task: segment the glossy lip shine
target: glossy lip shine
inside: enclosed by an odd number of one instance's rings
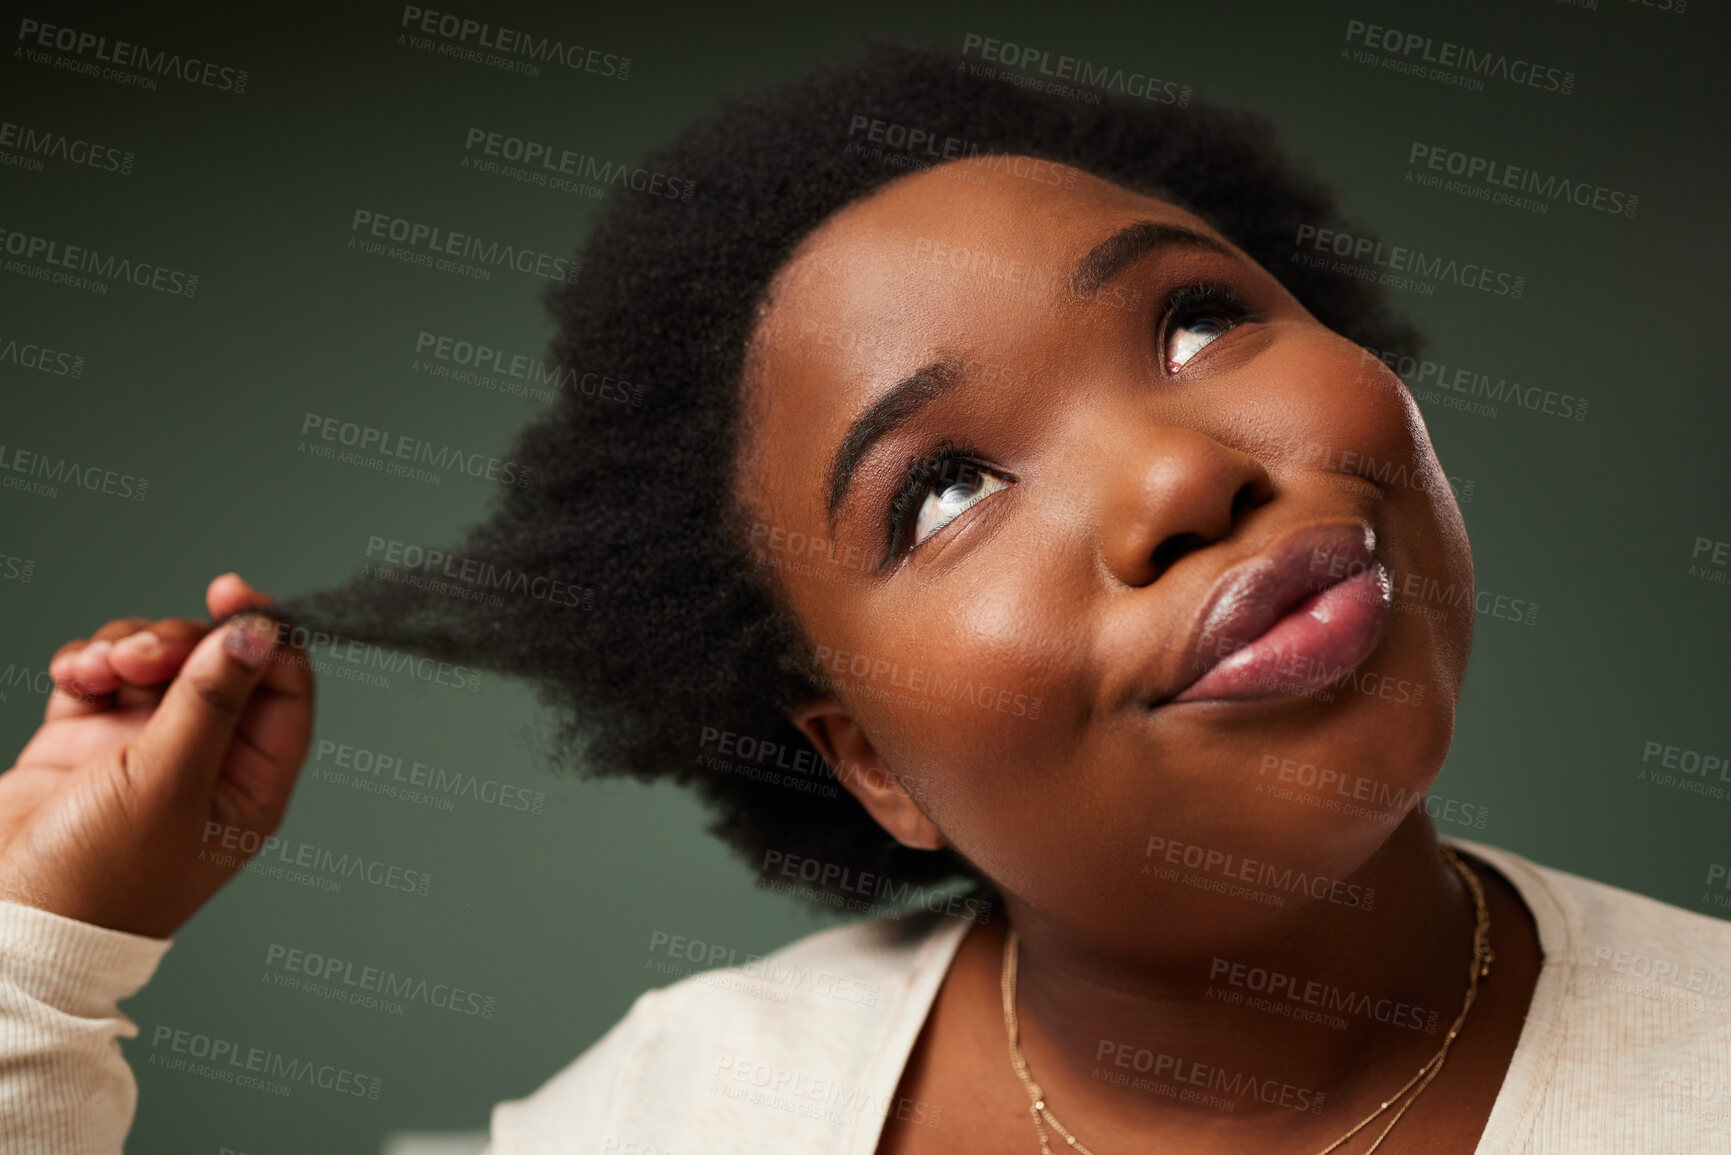
[[[1216,587],[1194,629],[1189,649],[1196,678],[1168,701],[1241,700],[1306,694],[1335,682],[1366,659],[1380,641],[1392,602],[1392,581],[1387,571],[1373,556],[1375,533],[1366,525],[1315,526],[1290,534],[1262,555],[1230,571]]]

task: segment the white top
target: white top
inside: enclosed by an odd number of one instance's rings
[[[827,1155],[872,1155],[889,1111],[918,1124],[942,1126],[942,1106],[896,1099],[900,1075],[970,921],[935,915],[851,925],[813,934],[751,965],[697,974],[643,995],[602,1038],[529,1097],[496,1105],[488,1155],[589,1152],[623,1155],[757,1155],[772,1150]],[[1583,1155],[1588,1152],[1731,1153],[1731,925],[1469,841],[1443,840],[1495,868],[1516,888],[1535,919],[1544,960],[1518,1045],[1478,1147],[1478,1155]],[[135,1084],[113,1038],[137,1031],[113,1006],[148,980],[168,943],[98,928],[27,907],[0,902],[0,1147],[9,1152],[100,1155],[117,1153],[135,1105]],[[391,1146],[398,1155],[433,1149],[399,1141]]]

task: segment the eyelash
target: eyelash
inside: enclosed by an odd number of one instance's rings
[[[1157,327],[1156,342],[1162,371],[1172,373],[1167,367],[1166,348],[1171,333],[1184,323],[1209,314],[1219,315],[1228,321],[1228,330],[1255,318],[1255,314],[1233,286],[1223,281],[1209,281],[1178,286],[1168,297]]]
[[[891,544],[881,570],[897,558],[918,548],[919,542],[904,547],[909,519],[916,514],[927,495],[933,481],[947,475],[956,465],[970,465],[982,469],[991,469],[980,460],[981,455],[966,447],[960,447],[946,438],[932,452],[909,462],[903,485],[890,502]]]
[[[904,546],[909,519],[916,514],[932,483],[958,465],[968,465],[1008,477],[1003,471],[985,464],[980,453],[945,439],[932,452],[909,462],[903,484],[891,500],[889,510],[890,548],[879,569],[880,573],[898,558],[914,551],[921,543]],[[1181,323],[1212,312],[1229,320],[1229,329],[1256,317],[1253,311],[1234,288],[1222,280],[1181,285],[1170,292],[1156,327],[1162,369],[1166,365],[1165,349],[1169,333]]]

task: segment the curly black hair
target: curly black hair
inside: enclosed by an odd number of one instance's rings
[[[837,780],[787,714],[826,687],[808,639],[784,602],[774,569],[754,546],[734,475],[747,347],[767,288],[799,243],[841,208],[930,161],[927,141],[972,154],[1034,157],[1067,165],[1189,208],[1263,265],[1324,325],[1369,347],[1415,349],[1418,334],[1387,309],[1376,287],[1292,260],[1298,226],[1346,228],[1326,187],[1282,158],[1262,117],[1203,105],[1049,95],[975,73],[954,53],[880,42],[858,59],[723,105],[642,164],[688,183],[690,196],[628,194],[612,197],[580,252],[581,274],[542,296],[558,327],[549,356],[567,383],[594,373],[641,385],[639,405],[565,389],[548,412],[521,430],[508,457],[525,469],[519,485],[501,490],[487,518],[444,553],[463,562],[461,582],[360,573],[340,586],[281,601],[276,614],[308,629],[527,679],[558,720],[553,761],[593,774],[693,785],[717,814],[712,830],[756,865],[812,860],[828,869],[807,872],[808,897],[858,896],[865,872],[889,882],[879,895],[982,877],[956,853],[912,851],[891,840]]]

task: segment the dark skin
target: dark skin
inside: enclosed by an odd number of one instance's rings
[[[1391,373],[1315,321],[1271,276],[1182,209],[1087,176],[1059,189],[1008,172],[942,167],[903,178],[829,219],[787,264],[764,306],[749,358],[735,495],[771,527],[836,541],[839,557],[874,559],[839,575],[790,570],[781,592],[840,677],[793,719],[831,762],[863,768],[840,779],[889,833],[911,848],[956,847],[995,884],[1021,939],[1022,1050],[1060,1118],[1096,1151],[1316,1152],[1360,1120],[1434,1054],[1465,993],[1473,907],[1416,801],[1442,767],[1470,642],[1471,610],[1390,614],[1371,651],[1331,696],[1277,692],[1253,700],[1171,700],[1196,672],[1188,631],[1221,575],[1307,527],[1363,527],[1389,570],[1440,587],[1471,588],[1466,532],[1413,401]],[[314,685],[304,654],[242,624],[120,618],[57,651],[44,723],[0,783],[0,896],[136,935],[170,936],[279,825],[310,740]],[[998,981],[1003,922],[974,928],[962,944],[902,1076],[899,1095],[942,1109],[937,1128],[887,1121],[881,1152],[1031,1150],[1035,1135],[1004,1044]],[[1516,893],[1481,866],[1497,961],[1446,1067],[1379,1150],[1464,1155],[1474,1149],[1518,1038],[1541,960],[1535,930]],[[1437,1034],[1354,1014],[1340,1030],[1209,1000],[1216,961],[1271,969],[1439,1015]],[[1096,1080],[1103,1040],[1327,1095],[1320,1115],[1241,1098],[1226,1112]],[[1375,892],[1374,905],[1288,890],[1274,904],[1218,894],[1143,868],[1152,836]],[[952,384],[862,456],[847,487],[834,486],[831,461],[856,419],[907,374],[936,363]],[[1111,282],[1076,293],[1068,271],[1106,238],[1135,223],[1191,229],[1193,239],[1118,262]],[[1378,788],[1359,812],[1319,807],[1265,788],[1287,762]],[[947,437],[966,446],[971,463],[908,502],[899,534],[888,514],[908,470]],[[271,600],[231,574],[206,592],[213,619]],[[1238,306],[1168,312],[1173,290],[1198,284],[1226,285]],[[930,691],[962,680],[994,691],[963,700]],[[1378,1122],[1337,1150],[1363,1153],[1381,1131]],[[911,668],[927,690],[868,694],[904,684]],[[1349,460],[1400,467],[1361,476]],[[825,503],[842,497],[833,530]]]
[[[1306,526],[1360,525],[1375,531],[1375,558],[1394,573],[1470,588],[1473,571],[1464,526],[1415,404],[1392,373],[1316,321],[1272,276],[1189,212],[1086,175],[1067,188],[983,169],[958,182],[942,167],[905,177],[834,215],[788,261],[762,308],[748,363],[736,495],[757,519],[870,559],[844,582],[790,570],[780,590],[822,655],[834,680],[793,719],[827,758],[881,771],[843,780],[885,830],[911,848],[953,846],[995,883],[1022,938],[1018,1003],[1025,1057],[1059,1119],[1095,1151],[1317,1152],[1371,1112],[1437,1051],[1464,998],[1474,908],[1416,800],[1435,780],[1447,751],[1471,637],[1471,611],[1392,613],[1372,652],[1330,696],[1279,692],[1251,700],[1170,701],[1193,677],[1189,629],[1221,574]],[[1002,924],[974,929],[964,942],[906,1069],[899,1094],[943,1108],[939,1128],[887,1122],[882,1152],[1033,1149],[1027,1097],[1009,1065],[998,989]],[[1474,1150],[1520,1033],[1541,959],[1531,917],[1507,883],[1483,865],[1497,961],[1447,1065],[1378,1150],[1465,1153]],[[1438,1014],[1436,1033],[1354,1016],[1343,1031],[1205,999],[1215,959],[1263,966]],[[1096,1080],[1102,1041],[1147,1049],[1327,1094],[1319,1115],[1240,1098],[1231,1112]],[[1275,864],[1377,892],[1371,908],[1297,894],[1271,906],[1142,872],[1151,836]],[[954,384],[882,437],[860,462],[830,528],[831,460],[856,421],[898,381],[931,364],[959,366]],[[1372,816],[1308,806],[1263,788],[1273,757],[1383,786]],[[1185,228],[1217,243],[1156,246],[1120,266],[1108,286],[1077,294],[1069,271],[1107,238],[1137,221]],[[994,686],[994,696],[934,715],[928,695],[865,692],[905,684],[883,662]],[[891,507],[912,463],[932,456],[945,438],[967,448],[969,465],[916,492],[898,532]],[[1194,284],[1226,284],[1243,308],[1167,316],[1172,290]],[[1387,1116],[1337,1150],[1366,1151]],[[1352,461],[1398,463],[1401,472],[1360,475]],[[919,803],[896,777],[922,779]]]

